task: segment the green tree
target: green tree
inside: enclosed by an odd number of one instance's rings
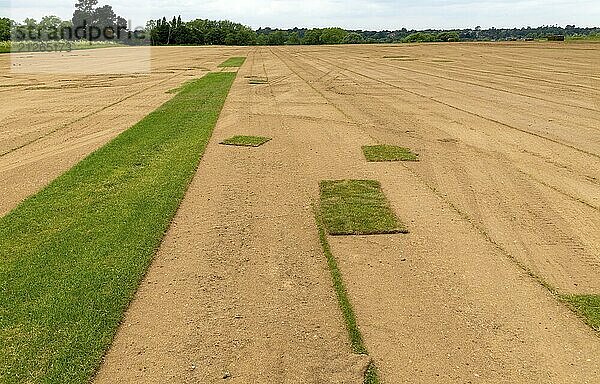
[[[358,33],[354,32],[350,32],[343,38],[342,43],[347,44],[359,44],[364,43],[364,39],[363,36]]]
[[[257,36],[257,40],[256,41],[257,45],[268,45],[268,39],[266,34],[261,34]]]
[[[276,31],[271,33],[267,35],[267,44],[270,45],[284,45],[288,37],[286,33],[284,31],[278,30]]]
[[[312,29],[308,31],[307,31],[304,36],[302,40],[302,44],[311,45],[316,45],[323,44],[321,40],[322,29]]]
[[[346,36],[349,33],[341,28],[324,28],[321,34],[321,40],[322,44],[341,44]]]
[[[0,41],[9,41],[11,38],[11,28],[13,24],[13,22],[8,18],[0,18]]]
[[[436,36],[430,33],[422,32],[418,32],[410,34],[403,41],[408,43],[421,42],[432,42],[436,40]]]
[[[78,0],[75,6],[75,10],[73,14],[72,21],[74,28],[83,27],[87,26],[95,22],[94,17],[94,10],[98,3],[98,0]]]
[[[437,39],[438,41],[447,42],[455,42],[460,41],[459,35],[458,32],[454,31],[449,31],[451,32],[442,32],[437,35]]]
[[[301,44],[301,40],[298,32],[294,32],[290,33],[288,38],[286,42],[286,44],[291,45],[297,45]]]

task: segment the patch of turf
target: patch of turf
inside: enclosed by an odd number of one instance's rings
[[[399,220],[391,209],[378,181],[370,180],[337,180],[333,181],[320,181],[320,205],[324,223],[330,235],[360,235],[402,233],[408,232],[406,228]]]
[[[246,146],[257,147],[262,145],[271,140],[272,139],[267,137],[253,136],[243,136],[237,135],[222,141],[220,144],[228,145],[241,146]]]
[[[370,162],[397,161],[418,161],[418,155],[412,152],[407,148],[391,145],[374,145],[372,146],[363,146],[362,149],[366,159]]]
[[[265,77],[250,77],[248,81],[249,84],[255,84],[253,85],[260,84],[266,84],[268,83],[268,79]]]
[[[577,314],[579,314],[586,322],[590,326],[597,331],[600,331],[600,295],[564,295],[560,298],[570,304]]]
[[[225,61],[220,64],[219,67],[241,67],[244,63],[246,59],[245,57],[231,57]]]
[[[29,198],[0,220],[0,383],[87,383],[111,342],[116,329],[180,203],[210,137],[236,73],[211,73],[198,80],[185,85],[177,95],[103,147],[90,155],[35,195]]]

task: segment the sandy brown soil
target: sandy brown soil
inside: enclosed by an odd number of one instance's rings
[[[215,382],[260,383],[361,383],[368,359],[352,354],[331,284],[326,262],[322,254],[310,204],[314,186],[305,184],[306,178],[296,156],[299,151],[294,140],[286,137],[289,129],[281,107],[269,89],[249,85],[246,76],[264,74],[262,55],[254,53],[238,75],[196,176],[149,272],[133,303],[96,379],[96,383],[141,382],[211,383]],[[237,134],[250,134],[275,137],[273,141],[258,148],[249,148],[218,145],[219,141]]]
[[[487,44],[256,48],[240,71],[197,174],[147,276],[133,302],[95,381],[100,382],[222,382],[227,373],[230,382],[357,382],[366,360],[351,354],[319,244],[310,207],[320,179],[371,178],[380,180],[396,212],[409,226],[408,235],[330,238],[351,296],[365,340],[385,383],[420,382],[594,383],[600,381],[600,338],[523,269],[527,269],[563,293],[600,293],[600,127],[600,74],[597,66],[600,44]],[[365,163],[359,146],[377,143],[403,144],[421,154],[419,163]],[[225,147],[216,143],[232,134],[255,134],[274,138],[260,148]],[[18,182],[44,184],[25,173],[33,168],[23,164]],[[267,76],[268,85],[249,85],[245,76]],[[195,48],[180,48],[183,56],[195,56]],[[163,92],[147,91],[148,98]]]
[[[347,55],[329,51],[330,56],[304,52],[293,53],[293,68],[308,82],[313,77],[321,79],[316,86],[378,142],[400,142],[420,152],[424,162],[408,165],[426,184],[440,192],[467,219],[506,252],[561,291],[571,293],[600,292],[600,126],[600,73],[594,63],[600,56],[598,44],[562,46],[538,45],[529,49],[521,45],[503,45],[404,47],[386,47],[375,53],[361,48]],[[402,62],[381,57],[394,55],[411,57],[419,60]]]

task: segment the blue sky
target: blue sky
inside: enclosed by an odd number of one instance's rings
[[[117,13],[133,21],[133,25],[143,25],[146,19],[182,14],[184,21],[195,18],[228,19],[255,27],[266,26],[286,28],[296,26],[311,27],[338,26],[351,29],[399,29],[403,27],[420,29],[429,28],[459,28],[480,26],[484,27],[513,27],[575,24],[579,26],[600,26],[600,0],[508,0],[502,1],[480,0],[425,0],[417,1],[395,0],[204,0],[136,0],[113,0],[108,2],[100,0],[100,5],[110,3]],[[53,14],[63,18],[70,18],[75,0],[0,0],[0,15],[19,20],[29,16],[39,19],[42,15]]]

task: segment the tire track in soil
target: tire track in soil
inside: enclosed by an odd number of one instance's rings
[[[550,280],[555,283],[561,282],[558,287],[568,293],[582,289],[586,292],[599,288],[592,278],[583,277],[599,269],[600,265],[597,257],[587,250],[583,243],[575,237],[564,232],[560,227],[569,227],[555,222],[559,215],[552,215],[547,212],[549,205],[534,186],[522,179],[519,172],[515,172],[512,177],[504,179],[518,184],[511,187],[522,192],[515,195],[509,200],[513,203],[520,200],[529,207],[527,215],[532,222],[541,224],[544,229],[538,233],[543,233],[545,239],[555,238],[559,241],[544,243],[548,248],[543,254],[551,255],[550,263],[542,262],[545,268],[540,268],[547,273],[541,276],[539,267],[540,257],[529,260],[527,254],[517,257],[508,245],[505,240],[500,239],[482,222],[476,220],[472,217],[473,209],[459,208],[450,201],[448,196],[441,195],[439,196],[455,207],[469,222],[481,232],[507,256],[513,260],[517,260],[528,271],[535,271],[536,276],[547,278],[547,274],[563,270],[563,277]],[[500,209],[500,214],[503,221],[511,222],[513,215],[508,212],[512,212],[505,197],[498,197],[497,202],[492,205],[498,207],[498,203],[505,209]],[[438,193],[440,187],[433,185],[420,174],[414,172],[413,167],[407,167],[434,191]],[[584,281],[577,280],[577,271],[582,272],[581,263],[588,266],[590,270],[582,275]],[[316,90],[349,119],[352,119],[337,107],[334,100],[318,90]],[[288,60],[295,63],[298,68],[312,67],[305,61],[300,65],[289,55]],[[309,78],[301,76],[295,71],[300,77],[314,89],[316,88]],[[326,60],[305,54],[295,56],[309,57],[316,61],[326,61]],[[486,152],[470,146],[480,156],[488,156]],[[564,192],[560,192],[575,201],[580,203],[579,199]],[[571,279],[569,271],[572,266],[577,266]],[[558,258],[554,255],[569,255],[566,259]],[[453,169],[461,169],[460,164],[454,163]],[[312,74],[311,78],[323,78],[317,74]],[[359,104],[355,106],[368,114]],[[524,201],[521,196],[528,196]],[[587,208],[591,204],[584,204]],[[551,265],[549,270],[546,264]],[[313,67],[317,71],[323,73],[318,69]]]
[[[529,173],[522,171],[524,173],[528,175],[531,179],[552,189],[575,201],[583,204],[590,208],[600,211],[600,207],[597,206],[579,197],[573,195],[553,185],[551,185],[543,181]],[[535,152],[530,151],[526,151],[529,155],[537,157],[547,163],[550,163],[557,167],[570,169],[570,166],[556,161],[557,160],[550,159]],[[395,102],[386,97],[379,100],[387,105],[389,105],[391,109]],[[343,94],[350,95],[360,93],[358,83],[353,83],[357,86],[354,92]],[[370,114],[372,121],[376,121],[379,117],[378,115]],[[476,147],[469,145],[473,150],[485,154]],[[439,116],[443,116],[442,114],[434,111],[430,112]],[[435,129],[446,134],[448,133],[436,127]],[[369,96],[373,96],[373,93],[361,93]],[[376,129],[384,130],[389,128],[382,129],[376,126],[371,129]],[[520,151],[525,151],[517,147],[514,149]],[[456,92],[456,91],[449,89],[446,91]],[[591,180],[595,185],[598,182]],[[512,145],[509,143],[503,143],[506,145]],[[331,88],[327,90],[336,91]],[[369,114],[365,109],[363,112]]]
[[[123,102],[129,99],[163,84],[168,82],[185,73],[186,72],[181,72],[174,75],[149,86],[141,90],[132,93],[98,109],[87,114],[65,123],[61,126],[49,131],[38,137],[6,151],[0,154],[0,158],[18,150],[26,147],[65,129],[72,126],[77,123],[88,118],[98,114]]]
[[[511,125],[490,117],[484,116],[480,114],[454,105],[424,94],[404,88],[400,86],[353,70],[349,68],[345,68],[325,59],[319,58],[315,60],[323,61],[338,68],[339,70],[351,72],[359,76],[367,78],[378,83],[385,84],[389,86],[414,95],[434,102],[465,113],[513,130],[517,131],[545,140],[549,141],[560,146],[563,146],[590,156],[600,159],[600,154],[593,153],[577,147],[543,135],[520,128]]]
[[[437,308],[439,303],[430,302],[431,297],[424,297],[422,302],[426,307],[418,306],[421,312],[413,313],[406,313],[411,304],[405,303],[396,308],[395,302],[405,297],[393,295],[396,301],[392,302],[384,287],[389,278],[386,267],[395,261],[386,259],[387,253],[395,251],[394,242],[386,237],[382,237],[372,241],[364,241],[370,244],[378,243],[368,247],[361,245],[363,238],[343,239],[336,240],[334,247],[334,254],[339,249],[346,268],[342,269],[350,275],[350,292],[355,294],[354,299],[360,302],[359,322],[366,331],[366,337],[377,352],[376,357],[381,358],[384,381],[387,377],[392,382],[406,381],[415,382],[431,382],[435,380],[442,382],[465,382],[468,377],[468,372],[461,372],[460,367],[455,365],[451,366],[441,374],[428,376],[431,372],[436,373],[436,369],[420,358],[433,359],[442,367],[446,365],[446,355],[440,355],[438,360],[436,353],[420,356],[422,352],[418,352],[411,348],[411,342],[430,340],[422,331],[432,336],[435,343],[435,334],[444,333],[444,341],[451,341],[452,329],[461,329],[466,332],[460,336],[462,341],[448,345],[444,344],[438,345],[438,350],[456,353],[451,347],[458,347],[462,350],[468,350],[457,354],[462,355],[473,347],[476,353],[469,361],[472,368],[466,368],[472,375],[478,364],[484,361],[484,375],[482,381],[499,382],[503,380],[507,382],[530,382],[536,379],[549,378],[566,379],[569,374],[560,371],[565,367],[562,363],[560,369],[552,363],[550,356],[543,351],[554,350],[553,344],[563,345],[564,337],[559,333],[554,333],[547,339],[548,345],[537,341],[546,340],[547,336],[531,337],[527,331],[539,334],[538,319],[553,319],[550,323],[556,321],[561,324],[557,327],[567,332],[580,333],[587,335],[580,341],[584,344],[590,344],[590,351],[598,347],[591,347],[595,342],[594,333],[572,315],[562,304],[557,303],[545,289],[539,286],[537,281],[527,277],[526,272],[521,276],[518,271],[528,270],[516,262],[505,249],[497,243],[468,215],[452,204],[446,195],[428,182],[424,177],[410,167],[401,163],[400,167],[408,170],[411,175],[425,185],[429,192],[444,202],[470,226],[483,237],[484,241],[504,256],[500,258],[514,267],[514,272],[508,275],[495,269],[493,273],[502,273],[501,282],[493,283],[488,282],[485,277],[478,283],[489,287],[494,284],[513,286],[509,281],[514,278],[513,273],[518,275],[519,286],[515,286],[510,295],[514,295],[518,298],[513,301],[507,293],[502,295],[508,300],[503,300],[508,308],[515,310],[505,319],[500,311],[507,310],[496,307],[491,317],[495,320],[488,318],[481,324],[482,320],[479,316],[486,316],[490,313],[486,310],[481,314],[476,313],[482,308],[472,307],[473,303],[465,303],[463,308],[454,300],[465,295],[471,299],[473,294],[472,289],[479,294],[486,295],[478,289],[487,289],[482,286],[467,284],[466,292],[461,292],[461,285],[452,286],[451,290],[444,290],[444,294],[448,296],[443,307],[459,305],[461,315],[447,312],[445,317],[437,317],[432,320],[436,325],[448,330],[447,332],[431,329],[422,328],[416,329],[409,327],[407,334],[400,329],[381,326],[380,322],[384,319],[392,319],[383,312],[390,312],[394,308],[405,311],[392,314],[396,321],[400,321],[398,325],[404,324],[404,318],[416,317],[419,324],[429,323],[428,315]],[[335,107],[339,109],[338,100],[324,94],[315,83],[314,79],[321,75],[312,73],[307,75],[310,71],[303,68],[311,65],[305,62],[300,65],[282,49],[276,49],[276,56],[283,61],[289,61],[286,65],[291,69],[306,83],[322,95]],[[436,289],[441,289],[436,283],[435,275],[447,271],[435,270],[431,277],[427,277],[425,282],[433,286],[412,287],[415,289],[430,292],[431,296]],[[364,258],[370,261],[371,257],[385,259],[383,265],[373,269],[365,269],[357,263]],[[398,348],[395,342],[416,353],[407,355],[408,362],[404,359],[396,365],[392,362],[393,356],[389,353],[403,355],[402,347]],[[583,364],[578,363],[571,377],[596,377]],[[383,303],[372,301],[373,297],[368,295],[369,288],[364,286],[370,282],[378,286],[373,290],[379,292]],[[536,297],[533,301],[537,303],[545,302],[546,309],[536,308],[529,308],[527,301],[532,297],[522,296],[526,292]],[[497,348],[504,352],[508,351],[499,345],[507,341],[511,346],[508,358],[499,354]],[[488,260],[484,257],[479,261],[485,264],[505,264],[501,261]],[[409,280],[403,279],[405,284],[420,279],[409,274]],[[481,274],[487,267],[476,263],[476,268]],[[444,255],[443,265],[454,265],[454,261],[447,261]],[[552,325],[547,324],[545,329],[556,329],[557,324]],[[479,335],[473,341],[472,347],[468,340],[474,335]],[[461,325],[451,323],[458,316]],[[461,268],[461,272],[471,277],[470,272]],[[396,292],[396,288],[392,285],[387,285],[392,292]],[[417,344],[422,349],[429,350],[428,346]],[[509,376],[518,371],[519,378]],[[469,260],[471,258],[462,256],[459,260]],[[574,356],[566,357],[570,353],[565,353],[564,357],[569,360]],[[539,322],[543,334],[544,327],[543,322]],[[519,345],[522,345],[525,349],[519,353]],[[523,359],[513,359],[522,353]],[[372,276],[373,270],[382,272]],[[486,276],[497,281],[499,277]],[[447,358],[451,360],[455,357],[449,354]],[[488,302],[478,304],[487,307]],[[386,179],[394,177],[386,174]],[[489,325],[489,320],[497,323]],[[356,104],[347,108],[359,107]],[[414,296],[416,291],[409,290]],[[391,304],[383,308],[384,303]],[[394,344],[385,346],[385,342]],[[355,126],[362,126],[354,121]],[[381,339],[378,333],[384,334]],[[468,328],[464,329],[464,321]],[[563,329],[564,325],[568,324],[567,328]],[[454,294],[460,295],[455,299]],[[542,301],[541,296],[547,297]],[[401,272],[403,276],[408,272]],[[394,367],[398,370],[390,371]],[[411,326],[416,325],[409,321]],[[364,284],[358,283],[366,280]],[[493,340],[489,339],[491,333]],[[378,251],[373,251],[373,246]],[[467,243],[476,239],[470,239]],[[421,272],[425,276],[429,276],[425,273]],[[401,277],[396,275],[394,279]],[[496,296],[498,291],[494,289]]]
[[[547,163],[550,163],[559,168],[571,169],[571,166],[553,159],[549,159],[549,158],[536,152],[525,150],[519,147],[515,147],[515,150],[528,153],[530,155],[534,156]],[[589,207],[598,210],[597,206],[579,197],[573,195],[555,186],[550,186],[550,188],[554,189],[564,195]],[[380,101],[393,107],[394,103],[387,98],[381,98]],[[585,180],[597,185],[597,181],[586,176]],[[532,175],[529,176],[537,182],[545,185],[546,184]],[[431,109],[431,113],[440,116],[445,116],[440,113]],[[373,121],[377,121],[378,116],[374,115],[371,115]],[[513,146],[513,144],[505,142],[504,145],[509,145]],[[376,126],[371,128],[374,129],[380,129]],[[365,95],[370,95],[369,93],[365,93]],[[496,139],[490,136],[494,141]],[[479,150],[474,147],[473,146],[474,150]],[[442,132],[447,134],[447,132],[443,131]],[[317,57],[315,60],[319,60]],[[351,95],[352,93],[347,94]]]

